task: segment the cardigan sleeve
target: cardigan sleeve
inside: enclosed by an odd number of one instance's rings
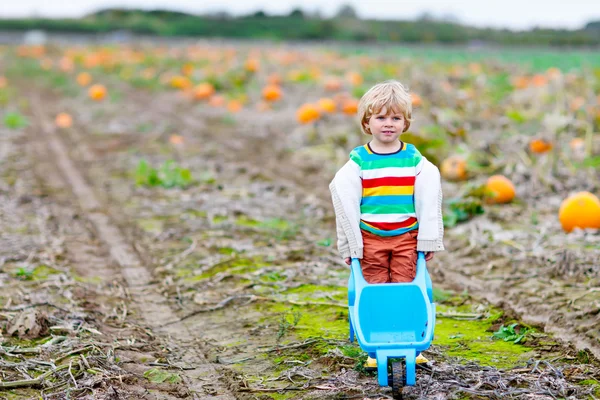
[[[340,218],[336,216],[336,222],[337,244],[338,250],[342,258],[346,259],[347,258],[351,257],[351,254],[348,239],[345,233],[343,228],[343,224]]]
[[[421,172],[416,176],[415,183],[415,210],[419,225],[419,231],[417,239],[417,250],[427,252],[444,250],[443,238],[444,232],[442,209],[443,196],[441,186],[441,179],[439,171],[437,167],[423,157],[423,166]]]
[[[338,249],[342,257],[362,258],[363,254],[363,243],[359,225],[360,221],[360,204],[362,193],[362,186],[357,164],[354,161],[350,160],[339,170],[334,179],[329,186],[331,192],[336,219],[336,230],[338,234]]]

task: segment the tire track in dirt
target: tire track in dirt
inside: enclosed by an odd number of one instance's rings
[[[89,388],[97,399],[137,399],[172,400],[190,395],[184,387],[166,384],[156,384],[148,381],[143,374],[149,368],[147,360],[155,359],[159,351],[160,341],[149,335],[138,317],[139,312],[128,307],[130,303],[129,292],[118,269],[105,248],[98,243],[89,221],[80,218],[78,210],[69,208],[71,201],[71,190],[57,168],[46,155],[48,150],[44,138],[36,137],[30,132],[25,151],[29,156],[32,169],[42,194],[49,192],[53,195],[50,203],[45,201],[49,219],[56,232],[65,245],[63,257],[73,272],[83,279],[97,284],[80,285],[74,289],[75,297],[81,301],[86,314],[85,320],[100,331],[102,335],[98,339],[105,343],[97,344],[121,359],[111,372],[119,375],[119,383],[112,382],[110,374],[97,381],[84,377],[78,376],[77,384]],[[106,323],[111,307],[116,314],[116,307],[123,309],[120,313],[122,318],[127,318],[127,322],[122,324]],[[47,395],[47,399],[53,399],[66,393],[55,393]],[[87,346],[80,342],[77,346]]]
[[[33,95],[31,105],[39,131],[38,135],[42,135],[51,153],[51,157],[68,183],[69,188],[75,196],[85,216],[93,225],[99,238],[107,245],[111,256],[118,265],[127,284],[129,292],[146,324],[156,333],[172,338],[178,344],[185,348],[182,360],[189,365],[193,365],[195,369],[178,371],[184,378],[184,383],[197,399],[208,399],[227,400],[235,398],[228,389],[226,383],[219,380],[222,376],[213,364],[208,362],[205,356],[198,348],[195,336],[186,326],[179,323],[173,312],[162,296],[152,289],[154,279],[133,247],[125,238],[118,227],[103,210],[103,206],[69,154],[65,145],[41,110],[41,102],[38,95]]]
[[[81,216],[81,212],[73,203],[73,195],[56,166],[43,136],[38,134],[35,125],[12,134],[5,131],[0,132],[1,163],[0,192],[1,235],[0,240],[0,303],[4,309],[0,320],[0,362],[2,377],[0,398],[21,399],[43,398],[48,400],[70,398],[171,400],[184,397],[191,398],[189,391],[182,385],[152,382],[144,375],[161,359],[176,367],[178,363],[171,351],[165,358],[164,340],[151,334],[131,304],[126,285],[106,248],[97,239],[90,222]],[[30,335],[20,329],[18,334],[2,336],[11,320],[21,319],[33,310],[40,325],[32,325]],[[21,380],[20,389],[7,390],[26,373],[51,373],[53,368],[57,370],[39,385]],[[36,333],[46,322],[50,323],[49,333]],[[12,360],[12,351],[19,353],[18,348],[28,348]],[[68,376],[60,369],[65,365],[69,366]]]

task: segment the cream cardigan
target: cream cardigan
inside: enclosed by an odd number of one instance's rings
[[[336,219],[336,224],[338,240],[337,245],[342,258],[363,258],[363,244],[360,226],[360,206],[362,195],[362,185],[359,166],[350,159],[336,174],[329,186],[331,192]],[[443,239],[444,229],[442,215],[442,195],[440,174],[437,167],[423,157],[424,163],[421,172],[416,176],[414,188],[415,211],[419,226],[417,241],[417,250],[427,252],[444,250]]]

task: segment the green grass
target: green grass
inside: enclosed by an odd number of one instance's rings
[[[179,166],[172,160],[166,161],[158,168],[153,168],[146,160],[142,159],[139,162],[135,172],[135,180],[137,185],[144,186],[161,186],[165,188],[171,188],[175,187],[184,188],[188,186],[192,181],[192,176],[190,170]]]
[[[27,118],[21,114],[17,112],[10,112],[5,115],[3,121],[5,126],[10,129],[19,129],[28,126],[29,122]]]
[[[236,256],[222,262],[218,263],[212,268],[200,275],[193,275],[191,269],[182,269],[177,272],[178,276],[183,277],[186,282],[195,282],[210,278],[221,272],[227,272],[235,275],[239,275],[252,272],[269,265],[263,258],[256,256],[251,258],[239,257]]]
[[[464,46],[434,46],[420,45],[410,46],[404,45],[399,47],[394,45],[394,54],[403,58],[418,59],[429,63],[457,64],[467,64],[473,62],[484,62],[497,61],[504,64],[512,64],[524,67],[532,72],[542,72],[551,67],[556,67],[563,71],[578,70],[585,68],[600,68],[600,53],[587,50],[561,50],[549,48],[512,48],[494,47],[468,48]],[[381,49],[373,49],[363,48],[358,51],[372,56],[381,53]],[[343,52],[350,52],[349,49]]]
[[[296,236],[299,226],[295,223],[279,218],[275,218],[263,221],[258,221],[246,216],[241,216],[236,219],[236,224],[243,227],[254,228],[263,231],[271,232],[276,239],[281,240],[287,240]]]
[[[525,363],[532,355],[533,348],[529,347],[525,337],[518,343],[495,338],[494,333],[502,317],[502,312],[491,308],[476,312],[482,315],[481,319],[463,320],[440,316],[458,313],[476,313],[472,310],[476,305],[460,305],[466,301],[463,295],[436,290],[435,298],[443,304],[438,304],[438,317],[436,323],[434,345],[441,349],[446,356],[455,357],[461,361],[477,361],[482,365],[500,368],[511,368]],[[348,336],[348,328],[347,309],[335,307],[310,304],[302,305],[292,305],[284,303],[263,303],[257,306],[267,315],[286,316],[287,320],[285,335],[280,335],[285,339],[291,339],[291,335],[295,336],[299,341],[317,337],[338,340],[346,340]],[[285,298],[296,301],[311,301],[317,303],[324,301],[323,295],[327,293],[332,294],[335,301],[343,303],[345,299],[345,288],[339,288],[311,285],[303,285],[280,294]],[[324,354],[335,344],[317,343],[314,349]],[[290,316],[297,312],[301,317],[292,324]],[[352,348],[343,350],[352,352]],[[520,332],[525,333],[524,327]],[[358,355],[353,353],[353,357]]]
[[[579,382],[578,384],[584,386],[590,386],[594,389],[593,393],[595,397],[600,396],[600,382],[597,382],[599,381],[592,379],[588,379],[590,380],[584,380]]]

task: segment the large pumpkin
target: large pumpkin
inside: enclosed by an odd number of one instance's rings
[[[489,194],[487,201],[489,203],[506,203],[510,202],[514,199],[515,195],[515,188],[513,184],[509,179],[502,175],[495,175],[490,177],[489,177],[486,184],[486,188]]]
[[[301,123],[306,124],[317,120],[321,117],[317,106],[309,103],[304,103],[297,111],[297,120]]]
[[[562,202],[560,207],[558,216],[563,229],[567,232],[571,232],[574,228],[591,228],[600,229],[600,200],[594,194],[587,192],[579,192],[569,197]]]

